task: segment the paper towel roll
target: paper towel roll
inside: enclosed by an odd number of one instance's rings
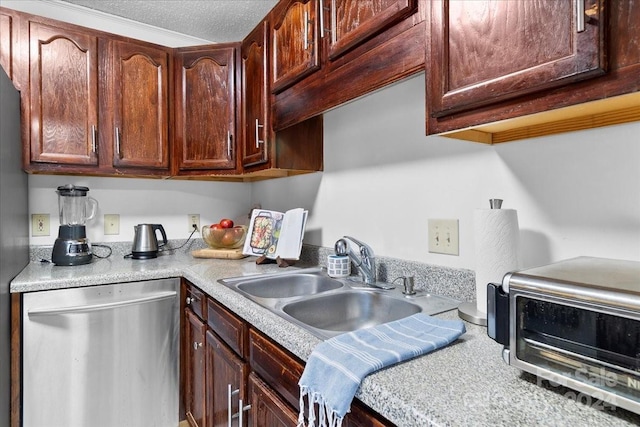
[[[474,220],[476,255],[476,302],[477,310],[483,313],[487,313],[487,283],[501,283],[504,275],[508,272],[517,270],[519,265],[519,231],[517,211],[512,209],[477,209],[474,214]]]

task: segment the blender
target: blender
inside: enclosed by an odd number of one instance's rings
[[[52,254],[52,261],[55,265],[68,266],[87,264],[92,261],[91,245],[86,237],[86,221],[94,217],[97,210],[97,203],[95,199],[87,196],[89,189],[85,187],[68,184],[57,188],[59,207],[60,224],[58,237],[55,241]]]

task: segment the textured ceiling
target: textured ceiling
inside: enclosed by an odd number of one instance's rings
[[[63,0],[63,1],[157,27],[215,42],[241,41],[260,21],[275,4],[278,0],[211,0],[207,1],[195,0]]]

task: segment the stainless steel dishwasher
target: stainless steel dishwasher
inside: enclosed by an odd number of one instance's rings
[[[158,280],[28,293],[23,296],[23,399],[22,414],[24,427],[71,427],[102,426],[106,427],[139,426],[177,427],[179,420],[179,279]]]

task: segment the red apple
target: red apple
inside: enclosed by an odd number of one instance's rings
[[[228,219],[224,218],[226,219],[221,219],[219,223],[220,224],[222,228],[231,228],[234,226],[234,222],[230,219]]]

